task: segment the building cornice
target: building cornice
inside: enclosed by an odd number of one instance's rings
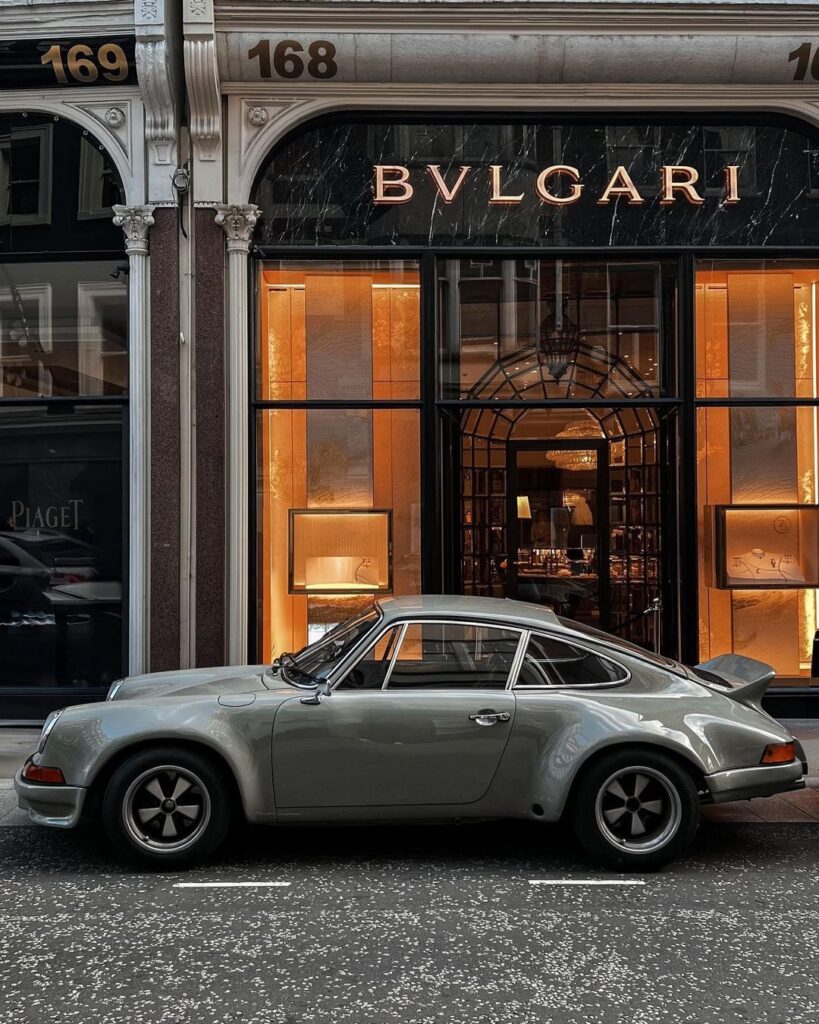
[[[548,3],[507,0],[373,0],[327,0],[268,3],[263,0],[216,0],[215,23],[217,31],[275,31],[279,36],[297,30],[392,32],[546,32],[562,35],[576,33],[606,34],[683,32],[689,34],[704,35],[728,32],[743,34],[765,33],[787,35],[815,32],[819,29],[819,4],[798,2],[738,3],[714,2],[654,3],[617,0]]]
[[[75,38],[82,33],[99,35],[110,34],[132,34],[134,29],[134,0],[74,0],[74,2],[28,3],[0,3],[0,35],[4,39],[41,37],[45,33],[49,39]]]

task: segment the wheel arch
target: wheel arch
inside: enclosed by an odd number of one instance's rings
[[[166,747],[174,747],[204,756],[220,771],[231,791],[231,795],[237,800],[242,809],[243,817],[247,818],[245,798],[235,772],[226,758],[212,746],[199,740],[171,735],[167,736],[153,736],[134,740],[117,749],[98,766],[89,786],[82,816],[91,816],[99,812],[105,790],[115,771],[133,755],[155,748]]]
[[[651,754],[661,754],[675,761],[677,765],[690,775],[699,793],[707,790],[704,770],[688,752],[666,744],[643,739],[613,742],[600,746],[589,752],[577,769],[567,790],[561,811],[562,819],[572,807],[577,790],[584,776],[604,757],[614,752],[629,751],[643,752]]]

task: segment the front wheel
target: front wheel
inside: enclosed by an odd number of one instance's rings
[[[585,771],[578,785],[573,806],[573,825],[578,841],[595,862],[605,866],[628,870],[655,870],[681,854],[693,839],[699,822],[700,806],[696,786],[690,774],[672,758],[660,752],[624,749],[603,755]]]
[[[210,759],[197,752],[173,747],[164,747],[140,752],[129,758],[114,771],[105,791],[102,807],[103,824],[112,846],[123,856],[158,866],[182,866],[202,861],[226,838],[230,824],[230,794],[224,775]]]

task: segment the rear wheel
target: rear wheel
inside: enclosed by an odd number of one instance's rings
[[[127,857],[156,865],[181,866],[202,861],[225,839],[230,826],[230,792],[223,774],[209,758],[196,752],[172,747],[164,747],[140,752],[127,759],[112,775],[103,797],[102,816],[106,833],[117,851]]]
[[[652,870],[662,866],[681,854],[691,842],[698,826],[700,807],[696,786],[689,773],[672,758],[662,753],[623,749],[602,756],[585,771],[577,787],[573,808],[573,827],[578,840],[594,861],[606,866],[629,870]]]

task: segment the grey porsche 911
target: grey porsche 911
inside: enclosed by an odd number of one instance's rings
[[[761,699],[774,673],[767,665],[729,653],[692,669],[529,604],[491,598],[424,596],[384,600],[297,653],[281,655],[273,665],[196,669],[130,677],[115,682],[104,702],[69,707],[48,716],[37,751],[15,777],[19,803],[37,823],[69,829],[88,814],[99,820],[120,854],[169,867],[201,862],[228,838],[236,815],[254,823],[279,826],[306,822],[517,818],[543,822],[565,820],[593,861],[606,867],[652,870],[681,854],[696,833],[702,803],[752,798],[803,787],[807,766],[799,742],[762,710]]]

